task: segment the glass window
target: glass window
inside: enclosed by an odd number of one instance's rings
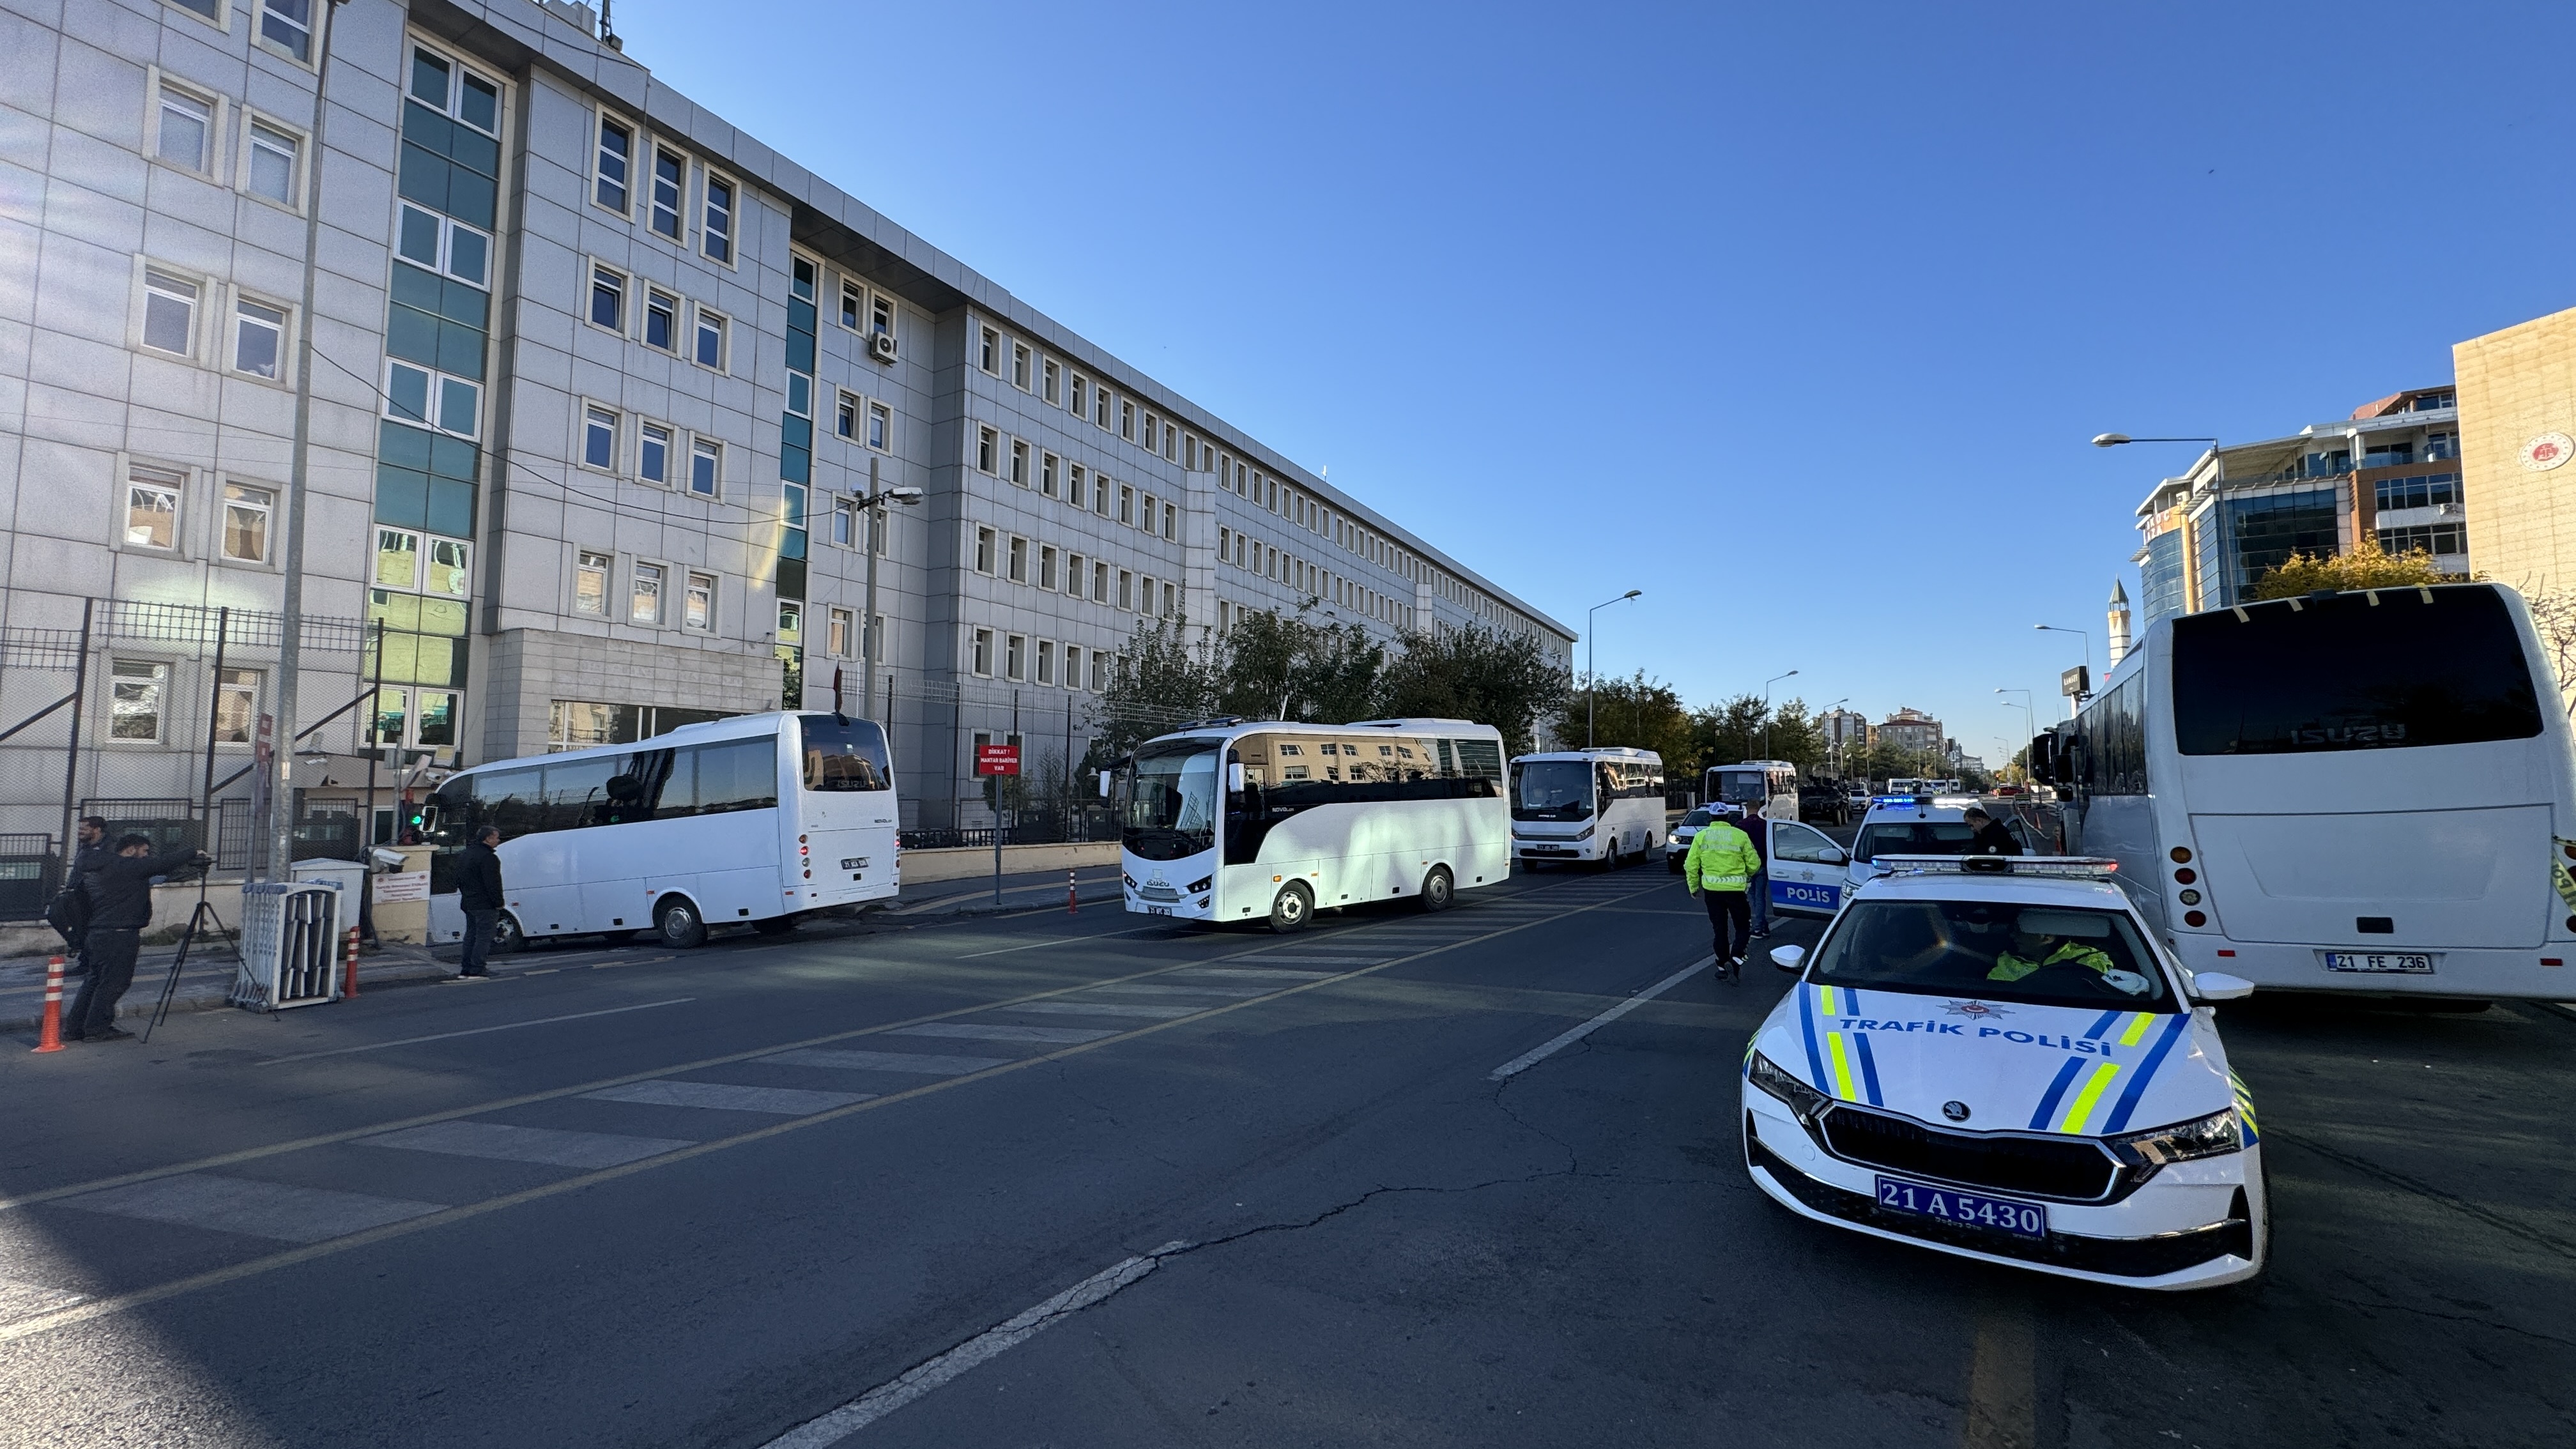
[[[591,468],[614,471],[616,459],[616,436],[618,428],[618,416],[614,411],[593,405],[585,408],[583,464]]]
[[[263,681],[261,670],[226,667],[218,678],[215,705],[214,735],[217,742],[227,744],[249,744],[253,742]]]
[[[1058,457],[1050,452],[1040,454],[1039,489],[1043,496],[1054,497],[1058,495],[1060,464]]]
[[[778,767],[775,737],[764,737],[691,747],[674,753],[694,756],[695,811],[700,814],[774,807],[777,803]]]
[[[819,268],[817,263],[803,256],[792,256],[791,261],[791,294],[796,300],[815,301]]]
[[[632,140],[632,130],[621,123],[603,117],[601,121],[594,196],[597,203],[623,214],[629,208],[628,179]]]
[[[691,470],[689,487],[691,492],[703,497],[713,498],[718,494],[722,468],[722,444],[703,438],[695,438],[692,444]]]
[[[162,550],[174,550],[181,487],[184,475],[174,471],[136,467],[130,471],[124,537],[126,546]]]
[[[462,599],[470,593],[469,543],[460,540],[432,537],[428,542],[427,566],[421,587],[429,594]]]
[[[1058,551],[1050,546],[1042,546],[1039,551],[1039,566],[1037,586],[1052,591],[1057,587]]]
[[[697,316],[695,360],[698,364],[721,371],[725,366],[726,319],[700,307]]]
[[[420,694],[416,744],[423,747],[452,746],[456,743],[458,695],[452,691],[422,690]]]
[[[813,379],[803,372],[789,371],[785,410],[790,414],[799,417],[810,417],[812,408]]]
[[[1018,634],[1007,635],[1005,646],[1005,660],[1007,677],[1013,680],[1024,679],[1024,658],[1026,646],[1026,637]]]
[[[608,579],[612,561],[608,554],[580,550],[577,555],[573,600],[575,613],[592,617],[605,617],[607,612]]]
[[[224,488],[223,556],[229,559],[257,563],[265,563],[275,496],[272,490],[228,482]]]
[[[881,451],[888,449],[890,433],[890,409],[885,403],[871,402],[868,407],[866,447]]]
[[[989,574],[994,573],[996,536],[992,529],[979,527],[976,532],[975,568],[978,572]]]
[[[972,632],[972,672],[980,676],[990,676],[993,668],[993,634],[991,630],[978,628]]]
[[[1007,576],[1013,583],[1027,583],[1028,543],[1026,539],[1015,536],[1009,540],[1007,555],[1008,561]]]
[[[1049,404],[1060,404],[1060,369],[1056,362],[1050,359],[1041,363],[1041,397]]]
[[[889,756],[882,730],[874,721],[810,714],[798,716],[801,751],[801,783],[805,790],[820,792],[866,792],[893,789]]]
[[[1012,349],[1012,380],[1015,386],[1025,391],[1031,386],[1031,351],[1026,345],[1014,343]]]
[[[380,744],[407,744],[405,732],[409,716],[408,690],[385,687],[377,692],[373,738]]]
[[[183,356],[193,354],[193,319],[200,288],[196,284],[156,269],[147,269],[143,343],[148,347]]]
[[[253,121],[249,128],[248,180],[251,192],[285,205],[295,206],[297,191],[297,160],[300,144],[297,137],[261,122]]]
[[[865,292],[856,284],[845,280],[841,289],[839,319],[841,325],[852,330],[859,330]]]
[[[655,147],[648,225],[652,230],[674,240],[680,239],[682,193],[685,185],[686,160],[665,148]]]
[[[397,230],[396,249],[398,256],[435,271],[442,267],[442,217],[406,202],[401,205]]]
[[[853,395],[845,392],[838,394],[836,407],[835,430],[838,436],[845,438],[855,438],[857,429],[858,401]]]
[[[2175,1006],[2162,971],[2125,913],[2078,908],[1963,901],[1860,901],[1844,912],[1820,948],[1809,982],[1902,993],[2088,1009],[2153,1010]]]
[[[157,152],[161,160],[201,173],[209,169],[207,155],[212,129],[212,107],[210,103],[165,85],[161,90]]]
[[[684,601],[684,627],[703,632],[712,631],[715,625],[716,581],[712,574],[691,571],[686,578]]]
[[[729,263],[734,259],[732,237],[735,205],[735,187],[730,181],[711,176],[706,180],[702,244],[705,254],[714,260]],[[805,295],[811,297],[810,287]]]
[[[629,618],[632,623],[657,626],[661,621],[661,599],[664,571],[660,565],[638,563],[632,567]]]
[[[781,600],[778,607],[776,636],[779,643],[790,645],[802,645],[802,629],[803,607],[800,602]]]
[[[658,423],[644,422],[639,429],[639,477],[656,484],[667,484],[669,480],[669,456],[672,439],[671,429]]]
[[[1015,439],[1011,445],[1009,479],[1014,484],[1025,487],[1029,485],[1029,469],[1030,449],[1026,442]]]
[[[154,743],[162,738],[164,701],[170,666],[162,662],[118,659],[112,662],[111,739]]]
[[[827,615],[826,653],[837,658],[851,653],[849,647],[852,623],[851,611],[839,608],[831,608]]]
[[[1042,685],[1052,685],[1055,681],[1055,644],[1051,641],[1041,640],[1037,642],[1035,654],[1036,666],[1035,682]]]
[[[235,370],[273,380],[279,376],[283,331],[287,313],[283,310],[244,298],[237,300]]]
[[[603,266],[594,265],[591,292],[590,321],[595,325],[623,333],[623,301],[626,283],[624,275]]]
[[[999,357],[1000,336],[994,328],[986,327],[981,329],[980,338],[979,367],[988,374],[999,375]]]
[[[419,579],[420,535],[406,531],[380,528],[377,532],[377,547],[373,583],[379,587],[409,591],[417,589]]]
[[[475,384],[458,378],[440,376],[439,381],[439,410],[437,426],[442,431],[469,438],[478,436],[480,387]]]
[[[260,37],[301,61],[309,61],[312,36],[312,0],[261,0]]]
[[[679,302],[672,295],[655,290],[648,290],[643,339],[646,345],[668,352],[675,352],[678,346],[676,316]]]
[[[977,470],[990,474],[998,472],[998,454],[999,440],[997,431],[988,427],[979,427],[977,431]]]
[[[870,330],[875,334],[892,338],[895,334],[895,310],[893,300],[880,294],[873,294],[871,301],[871,313]]]

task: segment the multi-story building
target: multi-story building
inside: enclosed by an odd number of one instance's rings
[[[2141,629],[2172,615],[2235,604],[2267,573],[2295,553],[2338,555],[2368,537],[2389,553],[2429,552],[2448,573],[2468,574],[2470,557],[2461,476],[2458,411],[2452,387],[2405,391],[2364,405],[2342,422],[2312,425],[2289,437],[2207,449],[2184,474],[2160,481],[2138,508]]]
[[[2576,454],[2576,310],[2559,312],[2457,344],[2453,350],[2462,424],[2460,458],[2469,547],[2481,571],[2530,595],[2560,593],[2576,585],[2576,508],[2568,494],[2576,473],[2561,471]]]
[[[1007,734],[1062,770],[1085,752],[1099,689],[1142,622],[1227,627],[1241,610],[1315,608],[1383,636],[1471,624],[1530,634],[1565,661],[1573,634],[1447,554],[656,81],[583,7],[549,0],[85,0],[40,17],[0,11],[0,104],[11,125],[0,292],[14,335],[0,362],[24,410],[6,423],[13,512],[0,558],[0,728],[74,688],[83,744],[73,791],[32,768],[0,772],[1,829],[49,830],[63,797],[248,798],[242,770],[273,701],[287,557],[302,531],[303,668],[293,745],[307,810],[355,802],[369,736],[444,766],[641,737],[725,712],[838,705],[890,721],[908,825],[952,826],[982,811],[972,747]],[[898,486],[926,494],[871,526],[855,499]],[[311,445],[299,497],[292,460],[299,389],[310,391]],[[871,549],[878,609],[865,617]]]
[[[1875,748],[1886,748],[1936,756],[1942,754],[1946,738],[1944,727],[1940,721],[1912,707],[1901,707],[1870,729],[1869,743]]]

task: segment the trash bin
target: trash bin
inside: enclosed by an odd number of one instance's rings
[[[360,862],[317,858],[297,861],[292,864],[292,879],[298,883],[329,884],[340,892],[340,913],[344,921],[354,923],[362,889],[370,867]]]

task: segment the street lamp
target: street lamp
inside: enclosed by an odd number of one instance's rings
[[[2089,683],[2092,672],[2090,660],[2090,640],[2089,631],[2061,626],[2043,624],[2034,624],[2034,630],[2056,632],[2069,632],[2078,634],[2084,641],[2084,654],[2087,678]]]
[[[1601,608],[1632,600],[1641,596],[1643,590],[1631,589],[1619,597],[1594,606],[1587,613],[1586,641],[1587,646],[1587,749],[1594,747],[1594,724],[1597,707],[1597,638],[1593,626],[1593,617]]]
[[[1767,760],[1770,756],[1771,730],[1771,720],[1769,698],[1771,686],[1780,680],[1797,675],[1801,671],[1793,669],[1781,675],[1772,677],[1764,682],[1763,695],[1764,721],[1765,725],[1763,758]]]
[[[866,519],[866,536],[860,541],[867,557],[865,612],[860,622],[862,653],[862,691],[859,714],[862,719],[870,716],[868,707],[873,690],[873,638],[879,627],[877,608],[879,537],[883,524],[883,505],[889,501],[908,506],[918,505],[924,499],[924,490],[914,486],[879,487],[879,460],[872,456],[869,461],[869,492],[854,502]],[[891,692],[889,688],[888,719],[882,722],[891,730]]]
[[[2034,698],[2034,692],[2028,689],[2014,689],[1996,686],[1994,692],[2001,694],[2020,693],[2025,699],[2017,706],[2009,700],[2001,701],[2003,707],[2019,707],[2024,711],[2029,732],[2028,738],[2036,738]],[[2027,783],[2027,756],[2025,766],[2025,783]]]

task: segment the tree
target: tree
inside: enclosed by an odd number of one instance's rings
[[[1140,743],[1189,720],[1214,714],[1223,671],[1219,645],[1212,639],[1190,644],[1186,620],[1141,621],[1126,650],[1117,657],[1105,689],[1092,710],[1097,742],[1090,762],[1095,765],[1122,756]]]
[[[1693,712],[1694,733],[1699,746],[1700,768],[1761,758],[1763,729],[1770,716],[1759,695],[1743,694]]]
[[[2311,555],[2295,553],[2257,580],[2249,596],[2255,601],[2293,597],[2320,590],[2336,591],[2410,587],[2448,583],[2454,578],[2440,571],[2429,552],[2419,549],[2395,556],[2383,552],[2375,541],[2364,539],[2352,552],[2339,555]]]
[[[1376,714],[1384,716],[1460,718],[1493,725],[1503,733],[1506,754],[1529,752],[1538,720],[1563,702],[1571,688],[1568,676],[1550,661],[1535,637],[1471,624],[1451,629],[1407,632],[1401,636],[1403,651],[1384,666]]]
[[[1213,646],[1217,678],[1214,692],[1222,712],[1250,718],[1342,723],[1371,717],[1377,709],[1386,650],[1357,622],[1338,626],[1315,623],[1303,608],[1291,616],[1265,610],[1246,613]]]
[[[1697,758],[1691,718],[1674,688],[1648,678],[1641,669],[1632,679],[1604,679],[1571,690],[1551,718],[1550,732],[1567,747],[1575,747],[1587,737],[1587,720],[1594,743],[1602,747],[1622,747],[1652,750],[1664,760],[1668,773],[1690,779]]]
[[[2526,588],[2523,593],[2537,633],[2550,658],[2563,701],[2576,710],[2576,592]]]

